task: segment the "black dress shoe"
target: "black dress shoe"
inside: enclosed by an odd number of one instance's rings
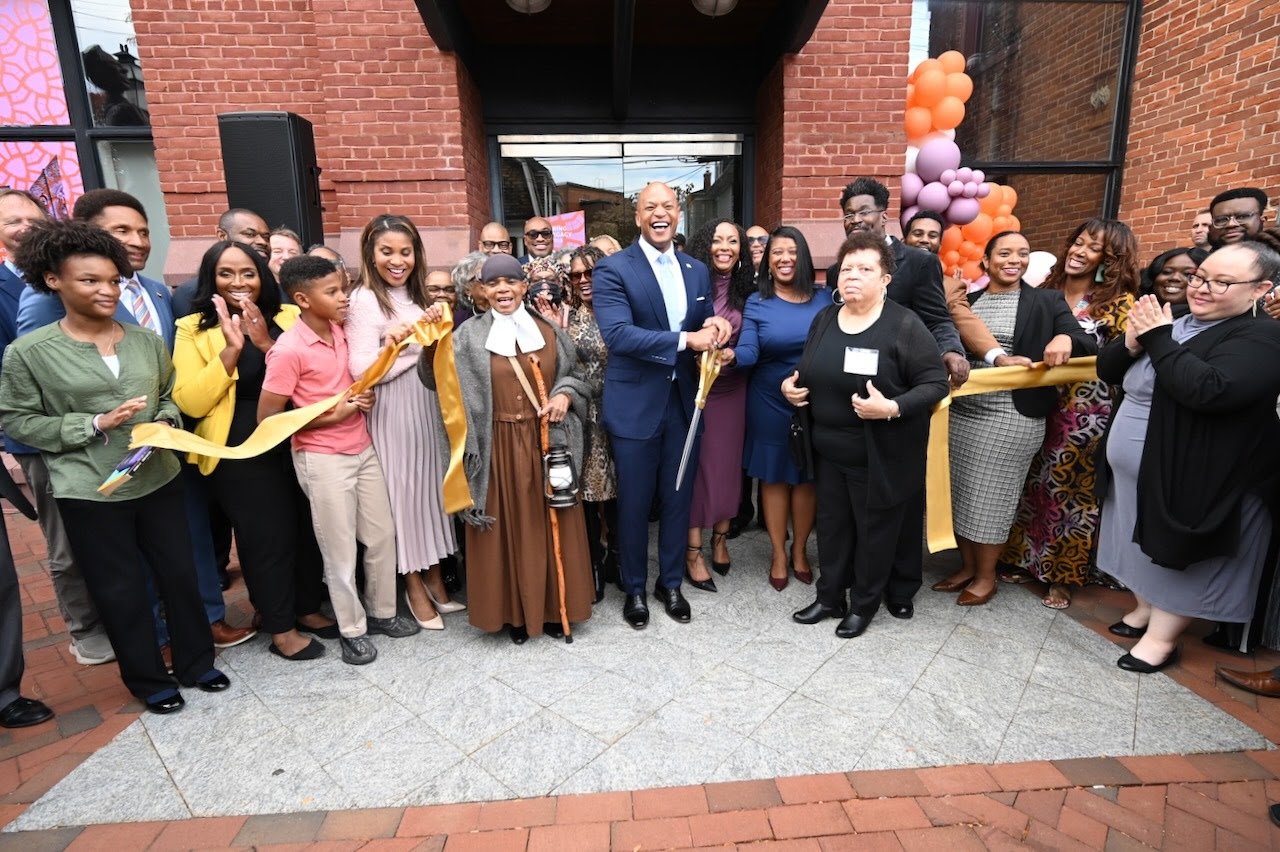
[[[643,594],[627,594],[623,609],[624,620],[632,627],[638,630],[643,629],[647,626],[649,619],[649,611]]]
[[[561,622],[548,622],[543,624],[543,634],[554,639],[564,639],[566,635]]]
[[[840,638],[855,638],[863,634],[871,623],[873,615],[869,615],[856,612],[851,612],[842,619],[835,631],[835,635]]]
[[[53,718],[53,711],[40,701],[19,696],[0,710],[0,727],[9,728],[18,728],[36,725]]]
[[[1125,670],[1140,673],[1156,673],[1178,661],[1180,654],[1181,646],[1177,646],[1163,661],[1157,664],[1152,664],[1133,656],[1132,654],[1127,653],[1117,660],[1117,666]]]
[[[230,687],[231,683],[228,677],[220,671],[214,669],[195,682],[195,686],[200,690],[206,692],[220,692],[225,690]]]
[[[892,603],[886,601],[885,606],[886,610],[892,617],[900,619],[911,619],[914,614],[914,606],[912,602],[902,603]]]
[[[1146,633],[1147,627],[1135,627],[1128,624],[1122,620],[1113,624],[1108,627],[1109,632],[1115,635],[1125,638],[1134,639],[1140,638]]]
[[[165,693],[158,693],[159,697],[154,697],[144,700],[145,707],[150,712],[161,715],[169,714],[182,709],[186,705],[181,693],[176,690],[172,690]]]
[[[526,643],[529,637],[527,630],[524,626],[509,626],[508,631],[509,637],[514,644],[518,645],[522,645]]]
[[[674,620],[681,623],[688,623],[691,619],[691,608],[679,588],[668,589],[655,585],[654,590],[654,597],[663,602],[666,613]]]
[[[801,624],[814,624],[829,618],[844,618],[847,610],[847,604],[843,602],[836,606],[829,606],[816,600],[811,605],[793,613],[792,619]]]
[[[288,661],[307,661],[319,658],[325,653],[325,646],[313,637],[308,644],[292,654],[287,654],[273,643],[268,643],[268,652]]]

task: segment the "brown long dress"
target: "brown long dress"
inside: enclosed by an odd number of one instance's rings
[[[490,354],[493,399],[492,446],[485,513],[496,519],[489,529],[466,526],[468,611],[471,624],[488,632],[500,631],[505,625],[524,626],[531,637],[543,634],[543,624],[561,622],[553,540],[544,488],[539,420],[506,357]],[[592,613],[593,588],[582,504],[557,511],[569,622],[584,622]],[[546,346],[536,353],[548,392],[555,382],[556,338],[543,329]],[[516,356],[532,388],[537,389],[531,366],[523,354]]]

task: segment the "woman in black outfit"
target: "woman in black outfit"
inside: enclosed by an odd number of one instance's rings
[[[812,322],[799,369],[782,382],[782,392],[790,403],[811,408],[817,504],[816,522],[820,570],[815,603],[793,614],[795,621],[809,625],[828,618],[842,618],[835,634],[846,639],[863,634],[884,597],[890,615],[910,618],[915,588],[899,587],[889,573],[906,507],[923,487],[931,407],[948,394],[948,377],[931,334],[914,313],[885,298],[894,267],[893,254],[883,240],[870,232],[857,232],[848,238],[839,250],[837,294],[844,304],[823,309]],[[852,585],[851,598],[846,602],[845,590]]]

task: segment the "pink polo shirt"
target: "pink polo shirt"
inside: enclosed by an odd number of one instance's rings
[[[281,335],[266,354],[266,371],[262,386],[265,391],[289,397],[296,407],[303,407],[345,391],[354,381],[349,370],[346,337],[342,327],[331,323],[332,344],[325,342],[304,322],[300,320]],[[318,428],[299,431],[291,438],[293,449],[328,454],[358,454],[372,445],[364,413],[358,412],[338,423]]]

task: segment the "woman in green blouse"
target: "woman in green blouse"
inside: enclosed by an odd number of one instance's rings
[[[115,318],[120,296],[119,280],[131,270],[124,246],[103,230],[84,222],[51,221],[31,228],[13,258],[34,290],[59,294],[67,316],[17,340],[6,351],[0,376],[0,419],[7,434],[44,452],[52,487],[73,551],[115,651],[125,686],[153,712],[170,713],[184,706],[177,684],[218,692],[230,686],[227,677],[215,668],[212,636],[197,587],[177,457],[159,450],[110,496],[97,490],[127,454],[132,425],[150,421],[179,424],[179,412],[171,397],[175,371],[159,335]],[[167,672],[159,650],[144,573],[148,571],[168,617],[176,682]]]

